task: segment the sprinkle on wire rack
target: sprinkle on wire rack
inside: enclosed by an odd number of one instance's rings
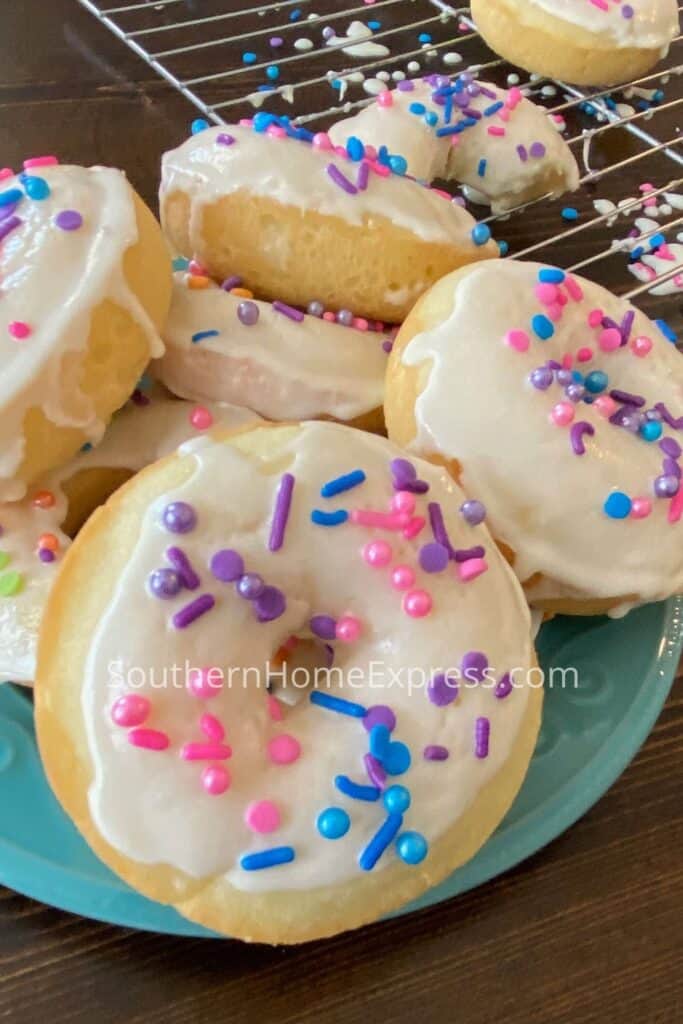
[[[195,4],[188,18],[185,0],[143,0],[121,5],[112,0],[78,0],[86,8],[154,70],[215,124],[225,124],[224,115],[233,120],[272,98],[292,103],[295,94],[315,95],[314,109],[293,117],[296,124],[327,123],[360,109],[375,99],[373,95],[343,102],[349,76],[396,71],[408,62],[408,77],[421,75],[423,65],[454,49],[464,61],[456,73],[463,71],[468,47],[480,41],[468,7],[451,5],[445,0],[377,0],[371,5],[354,0],[345,9],[323,10],[326,1],[289,0],[199,15]],[[655,120],[657,115],[681,107],[683,96],[624,115],[610,101],[612,90],[583,90],[558,81],[533,76],[527,91],[534,97],[548,87],[563,97],[562,102],[546,108],[550,115],[575,114],[589,103],[598,124],[566,139],[571,147],[583,146],[587,172],[580,181],[583,186],[611,176],[660,152],[674,167],[683,165],[682,136],[660,139]],[[384,12],[398,17],[398,22],[372,32],[372,43],[399,44],[393,52],[341,66],[347,48],[356,41],[342,35],[324,39],[322,45],[312,44],[306,49],[244,64],[230,50],[230,64],[197,76],[185,76],[176,68],[185,55],[193,53],[221,54],[220,48],[242,43],[255,47],[266,37],[323,28],[353,19],[376,19]],[[588,169],[587,155],[592,140],[606,135],[617,126],[645,145],[634,154],[595,170]],[[643,196],[620,202],[615,211],[597,215],[515,251],[515,257],[532,255],[642,207]],[[621,94],[655,87],[683,73],[683,65],[676,62],[683,36],[675,38],[667,65],[620,87]],[[254,91],[255,76],[275,63],[295,73],[293,83],[272,85],[267,92]],[[683,272],[680,263],[622,294],[630,299],[675,279]],[[629,252],[618,242],[601,249],[568,267],[573,271],[592,266],[618,252]],[[418,33],[437,25],[456,28],[441,38],[415,44]],[[683,178],[678,177],[647,193],[650,200],[683,186]],[[469,64],[478,73],[508,67],[492,54],[492,59]],[[199,91],[231,86],[229,98],[207,101]],[[329,71],[310,74],[311,58],[328,58]],[[683,217],[678,216],[657,226],[661,233],[680,227]],[[337,97],[329,95],[333,78],[345,84]],[[303,60],[308,63],[309,77],[295,75]],[[648,240],[652,232],[628,240],[634,245]],[[493,224],[502,218],[491,214],[483,222]],[[529,202],[517,208],[521,211],[535,204]],[[175,45],[164,46],[166,38]]]

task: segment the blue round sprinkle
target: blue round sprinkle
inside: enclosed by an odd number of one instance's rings
[[[418,37],[418,41],[423,44],[432,43],[432,36],[428,33],[420,33]]]
[[[26,176],[24,180],[24,185],[25,191],[28,197],[35,201],[39,201],[47,199],[51,192],[49,185],[43,178],[35,176]]]
[[[565,273],[562,269],[548,267],[539,271],[538,278],[541,283],[550,283],[557,284],[562,283],[565,279]]]
[[[588,392],[592,394],[598,394],[604,391],[608,384],[608,376],[604,371],[594,370],[585,376],[584,385]]]
[[[662,423],[655,421],[649,421],[644,423],[640,430],[640,434],[646,441],[651,442],[658,440],[661,436],[663,431]]]
[[[383,796],[383,802],[386,809],[390,814],[402,814],[406,812],[410,806],[411,802],[411,798],[410,791],[405,787],[401,785],[392,785],[385,790]]]
[[[263,133],[272,124],[277,122],[276,116],[264,111],[260,111],[255,114],[252,120],[252,129],[258,133]]]
[[[604,503],[604,511],[610,518],[619,519],[626,519],[630,513],[632,505],[631,499],[625,493],[618,491],[613,491]]]
[[[184,271],[188,269],[189,265],[189,260],[184,257],[178,257],[172,260],[172,267],[173,271]]]
[[[327,839],[332,840],[340,838],[348,832],[350,825],[350,819],[348,813],[341,808],[335,807],[328,807],[318,815],[316,824],[319,834]]]
[[[553,336],[555,329],[553,323],[543,314],[537,314],[532,318],[531,325],[534,332],[541,340],[547,340]]]
[[[404,175],[407,170],[407,161],[403,156],[397,155],[389,155],[389,165],[393,173],[400,175]]]
[[[491,239],[491,232],[489,226],[483,223],[479,223],[472,229],[471,234],[472,239],[477,246],[485,245]]]
[[[509,250],[509,245],[505,240],[500,240],[497,242],[500,256],[502,257],[506,256]]]
[[[412,865],[416,865],[422,862],[426,856],[428,851],[428,843],[424,836],[417,832],[413,831],[408,831],[400,834],[396,841],[396,849],[399,857],[407,864]]]
[[[561,217],[566,221],[576,221],[579,217],[579,212],[574,208],[570,207],[566,207],[562,209]]]
[[[424,115],[426,111],[426,107],[422,103],[414,101],[410,104],[408,109],[410,113],[420,116]]]
[[[438,115],[432,111],[428,111],[424,116],[424,120],[426,124],[430,127],[435,127],[438,122]]]
[[[266,75],[272,82],[278,79],[280,75],[280,68],[276,65],[269,65],[266,70]]]
[[[254,52],[250,51],[245,51],[242,55],[242,59],[243,63],[248,65],[253,64],[257,61],[257,56]]]
[[[388,749],[390,741],[391,733],[386,725],[381,723],[372,727],[369,738],[370,753],[379,760],[383,761]]]
[[[381,22],[376,20],[372,20],[367,22],[367,27],[374,31],[381,29]]]
[[[572,378],[574,382],[579,383],[583,383],[584,378],[582,374],[577,369],[572,372]]]
[[[389,743],[385,752],[382,762],[384,768],[387,773],[391,775],[400,775],[406,772],[410,766],[411,762],[411,756],[408,747],[400,741],[394,741]]]
[[[363,142],[358,137],[352,136],[347,139],[346,149],[348,157],[352,160],[357,162],[362,160],[365,154],[365,148]]]
[[[202,118],[198,118],[193,121],[191,125],[191,131],[193,135],[197,134],[207,129],[208,129],[209,125],[208,121]]]

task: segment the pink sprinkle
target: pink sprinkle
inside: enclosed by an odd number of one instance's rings
[[[209,699],[218,695],[222,688],[224,680],[224,676],[222,670],[216,666],[197,669],[191,669],[187,677],[187,688],[194,696],[200,699]]]
[[[607,328],[602,331],[599,336],[598,343],[601,350],[605,352],[613,352],[621,346],[621,334],[619,330],[615,328]]]
[[[392,570],[391,577],[391,583],[393,588],[400,591],[408,590],[415,584],[416,575],[414,571],[411,567],[404,565],[399,565]]]
[[[403,601],[403,609],[408,616],[415,618],[419,618],[427,616],[431,611],[433,606],[433,602],[429,593],[423,590],[412,590],[405,594]]]
[[[513,109],[523,100],[523,95],[521,91],[517,86],[514,86],[508,90],[507,96],[505,101],[506,105],[509,109]]]
[[[210,410],[203,406],[197,406],[190,412],[190,423],[198,430],[205,430],[210,428],[214,422],[213,416]]]
[[[601,395],[595,399],[593,406],[600,415],[607,419],[616,411],[617,403],[608,395]]]
[[[151,703],[147,698],[133,694],[127,694],[117,699],[111,709],[111,717],[114,724],[124,727],[132,727],[142,725],[149,715],[151,708]]]
[[[653,344],[652,340],[646,336],[638,336],[631,340],[630,346],[635,356],[642,358],[646,357],[650,352],[652,350]]]
[[[7,179],[14,176],[14,173],[12,169],[8,167],[3,167],[5,168],[0,168],[0,181],[8,180]]]
[[[545,305],[551,305],[557,303],[559,289],[556,284],[542,282],[535,285],[535,294],[539,301]]]
[[[282,138],[286,137],[286,133],[285,129],[281,126],[276,124],[272,124],[267,127],[266,133],[269,137]]]
[[[483,558],[472,558],[458,564],[457,570],[460,578],[463,582],[468,582],[473,580],[487,571],[488,567],[486,560]]]
[[[167,749],[170,743],[169,737],[163,732],[151,729],[139,728],[135,728],[128,732],[127,737],[130,744],[136,747],[149,750],[160,751]]]
[[[281,704],[275,697],[269,694],[267,697],[267,708],[271,720],[278,722],[283,720],[283,712]]]
[[[200,721],[200,729],[208,739],[220,744],[225,739],[225,731],[221,722],[213,715],[206,713],[201,716]]]
[[[208,765],[201,771],[201,782],[204,789],[209,795],[215,796],[222,795],[230,786],[231,782],[231,778],[227,769],[220,765]]]
[[[8,326],[8,332],[15,340],[23,340],[30,336],[32,332],[31,327],[26,323],[22,321],[13,321]]]
[[[360,620],[354,616],[343,616],[336,622],[335,635],[337,640],[346,643],[352,643],[357,641],[361,634],[362,630],[362,625]]]
[[[634,498],[632,502],[631,513],[631,517],[637,519],[643,519],[650,515],[652,510],[652,502],[646,496],[641,498]]]
[[[413,516],[402,532],[404,537],[409,540],[413,539],[419,535],[426,525],[426,519],[421,516]]]
[[[294,737],[288,734],[280,734],[269,741],[267,747],[268,756],[273,763],[280,765],[286,765],[294,762],[299,758],[301,751],[301,747],[299,741]]]
[[[312,145],[318,149],[327,151],[332,149],[332,143],[328,134],[324,132],[320,132],[315,134],[312,140]]]
[[[56,156],[50,155],[45,156],[30,158],[24,161],[23,164],[24,169],[26,169],[58,165],[59,161]]]
[[[395,531],[401,530],[408,525],[410,518],[407,514],[401,513],[392,515],[371,510],[356,509],[351,511],[350,516],[350,521],[358,525],[380,528]]]
[[[408,491],[399,491],[392,497],[390,505],[393,512],[400,513],[405,513],[410,516],[414,513],[416,505],[416,500],[414,495]]]
[[[244,816],[245,824],[253,831],[260,834],[273,832],[279,827],[281,819],[279,810],[276,804],[271,801],[265,800],[250,803],[246,808]]]
[[[250,118],[241,118],[238,122],[239,126],[247,127],[251,127],[254,121]]]
[[[589,0],[593,5],[603,11],[609,11],[609,6],[606,0]]]
[[[577,280],[572,275],[566,274],[563,284],[572,299],[577,302],[583,300],[583,291]]]
[[[514,329],[507,332],[505,336],[505,343],[516,351],[522,353],[528,350],[530,343],[529,335],[523,330]]]
[[[573,358],[570,353],[566,353],[562,358],[562,365],[564,369],[571,369],[573,364]]]
[[[546,307],[546,313],[549,319],[554,322],[558,322],[561,318],[563,313],[562,306],[558,303],[551,305]]]
[[[650,192],[654,190],[654,185],[651,183],[642,183],[639,187],[639,192]]]
[[[567,296],[562,290],[558,289],[558,294],[557,298],[559,305],[563,306],[567,305],[568,301],[569,301]]]
[[[232,750],[229,745],[218,743],[206,743],[193,742],[184,744],[180,751],[180,757],[184,760],[189,761],[212,760],[224,760],[232,757]]]
[[[578,350],[577,354],[577,358],[578,362],[586,362],[591,360],[593,356],[593,350],[588,347],[583,347]]]
[[[335,312],[329,311],[324,311],[322,319],[323,319],[329,322],[332,322],[336,320]]]
[[[680,487],[678,492],[671,500],[669,504],[667,519],[670,524],[674,524],[678,522],[683,514],[683,487]]]
[[[384,567],[390,563],[393,556],[393,551],[391,546],[387,542],[380,540],[367,543],[362,550],[363,557],[366,563],[374,568]]]
[[[353,327],[359,330],[364,332],[369,329],[369,324],[367,320],[361,317],[355,317],[352,322]]]
[[[505,136],[506,132],[504,127],[500,126],[493,125],[489,125],[487,130],[489,135],[496,137],[501,137]]]
[[[381,163],[375,160],[376,161],[368,161],[370,166],[375,174],[381,177],[387,177],[391,174],[391,170],[388,166]]]
[[[383,92],[378,95],[377,100],[379,106],[384,108],[388,108],[393,106],[393,93],[388,90]]]
[[[664,243],[665,244],[660,245],[656,252],[656,257],[669,261],[675,261],[676,258],[669,248],[668,244]]]
[[[604,315],[602,309],[594,309],[589,313],[588,318],[588,325],[594,328],[600,326]]]
[[[575,414],[574,406],[568,402],[560,402],[555,405],[550,414],[550,418],[553,423],[558,426],[564,426],[570,424],[574,418]]]

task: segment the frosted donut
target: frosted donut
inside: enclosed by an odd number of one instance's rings
[[[617,0],[472,0],[471,11],[479,32],[491,48],[503,58],[532,72],[586,86],[613,85],[633,80],[643,75],[667,55],[669,47],[679,30],[678,5],[676,0],[632,0],[628,3]]]
[[[533,605],[549,612],[620,615],[636,604],[662,599],[683,590],[683,489],[680,485],[681,431],[683,427],[683,360],[654,323],[628,303],[595,284],[537,263],[499,261],[448,276],[420,301],[397,337],[388,370],[385,413],[390,437],[415,452],[449,465],[466,491],[477,495],[487,505],[490,530],[508,555]]]
[[[475,81],[472,74],[465,72],[453,80],[446,76],[433,75],[419,82],[401,81],[395,90],[385,92],[356,115],[333,125],[329,133],[335,144],[354,146],[356,138],[406,158],[409,173],[419,179],[431,181],[437,178],[457,181],[467,186],[471,198],[489,203],[494,213],[504,212],[546,194],[558,195],[577,189],[579,182],[578,165],[568,146],[543,108],[524,98],[518,88],[502,89],[490,83]]]
[[[366,320],[356,320],[364,330],[304,313],[279,302],[273,304],[244,298],[244,288],[228,291],[207,280],[206,288],[195,288],[197,276],[176,271],[171,308],[163,334],[167,352],[153,367],[154,374],[174,393],[187,399],[238,402],[271,420],[330,418],[380,430],[387,358],[392,343],[386,332],[377,332]],[[321,313],[322,305],[316,302],[311,306]]]
[[[98,855],[134,888],[219,932],[250,941],[301,942],[358,926],[414,897],[473,855],[505,813],[525,774],[538,731],[542,697],[523,592],[482,525],[470,525],[459,511],[464,495],[443,469],[407,459],[383,438],[329,422],[271,426],[196,441],[137,476],[90,519],[70,550],[49,604],[41,640],[36,692],[39,746],[55,793]],[[321,657],[312,688],[284,677],[278,652],[309,649],[317,642]],[[176,565],[175,588],[167,573]]]
[[[163,230],[180,255],[196,257],[218,283],[238,272],[247,287],[261,298],[305,307],[313,296],[331,310],[349,309],[357,315],[392,322],[400,322],[418,296],[443,273],[469,262],[497,255],[488,231],[474,239],[475,221],[441,194],[415,183],[374,160],[353,160],[333,150],[327,136],[291,128],[292,138],[273,115],[258,113],[252,125],[203,130],[163,157],[160,201]]]
[[[245,409],[220,404],[198,405],[167,398],[150,401],[147,396],[137,392],[134,400],[114,417],[100,445],[77,456],[66,465],[50,474],[22,502],[0,504],[0,679],[29,684],[34,680],[37,639],[47,598],[73,536],[95,509],[136,472],[172,451],[189,438],[215,424],[233,428],[258,421],[259,417]]]
[[[0,500],[18,500],[26,493],[26,485],[74,455],[84,443],[99,440],[112,413],[124,403],[152,355],[159,356],[163,348],[157,332],[169,309],[171,284],[170,261],[158,224],[128,183],[122,171],[99,167],[58,166],[52,157],[26,162],[22,176],[0,171],[0,359]]]

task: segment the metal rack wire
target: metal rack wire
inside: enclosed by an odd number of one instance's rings
[[[269,110],[290,114],[296,123],[323,127],[371,102],[384,83],[436,71],[440,74],[459,73],[469,66],[482,76],[503,82],[516,71],[484,47],[466,7],[455,7],[445,0],[352,0],[348,6],[328,0],[286,0],[245,8],[234,0],[77,0],[207,118],[217,124],[247,116],[267,101]],[[615,90],[582,90],[563,82],[532,76],[523,90],[547,107],[548,113],[567,120],[568,144],[576,151],[583,149],[585,171],[581,180],[584,207],[578,224],[548,231],[549,217],[528,216],[531,205],[541,209],[542,199],[519,208],[511,217],[486,216],[485,221],[513,234],[509,253],[516,256],[542,255],[566,266],[575,241],[591,254],[570,262],[568,268],[597,270],[614,256],[628,259],[628,245],[605,236],[607,227],[633,214],[648,215],[645,201],[672,194],[683,185],[683,147],[676,117],[683,104],[681,89],[671,98],[660,97],[661,86],[683,73],[681,34],[672,45],[667,61],[655,71]],[[375,22],[369,42],[388,50],[350,59],[348,49],[355,41],[342,34],[353,19]],[[625,298],[643,296],[668,282],[683,280],[683,258],[648,281],[621,291]],[[635,173],[669,181],[636,195],[615,198],[622,180]],[[591,189],[605,181],[617,209],[601,214],[592,207]],[[666,236],[683,224],[676,207],[670,207],[655,232]],[[646,245],[654,231],[630,227],[630,245]],[[590,167],[586,151],[600,148],[600,166]],[[624,108],[615,98],[636,94],[636,107]],[[521,215],[525,217],[526,237],[514,228]],[[206,72],[196,75],[197,57],[206,63]],[[528,241],[528,224],[535,224],[534,240]],[[357,98],[352,95],[360,84],[367,92]],[[612,145],[618,133],[621,147]]]

